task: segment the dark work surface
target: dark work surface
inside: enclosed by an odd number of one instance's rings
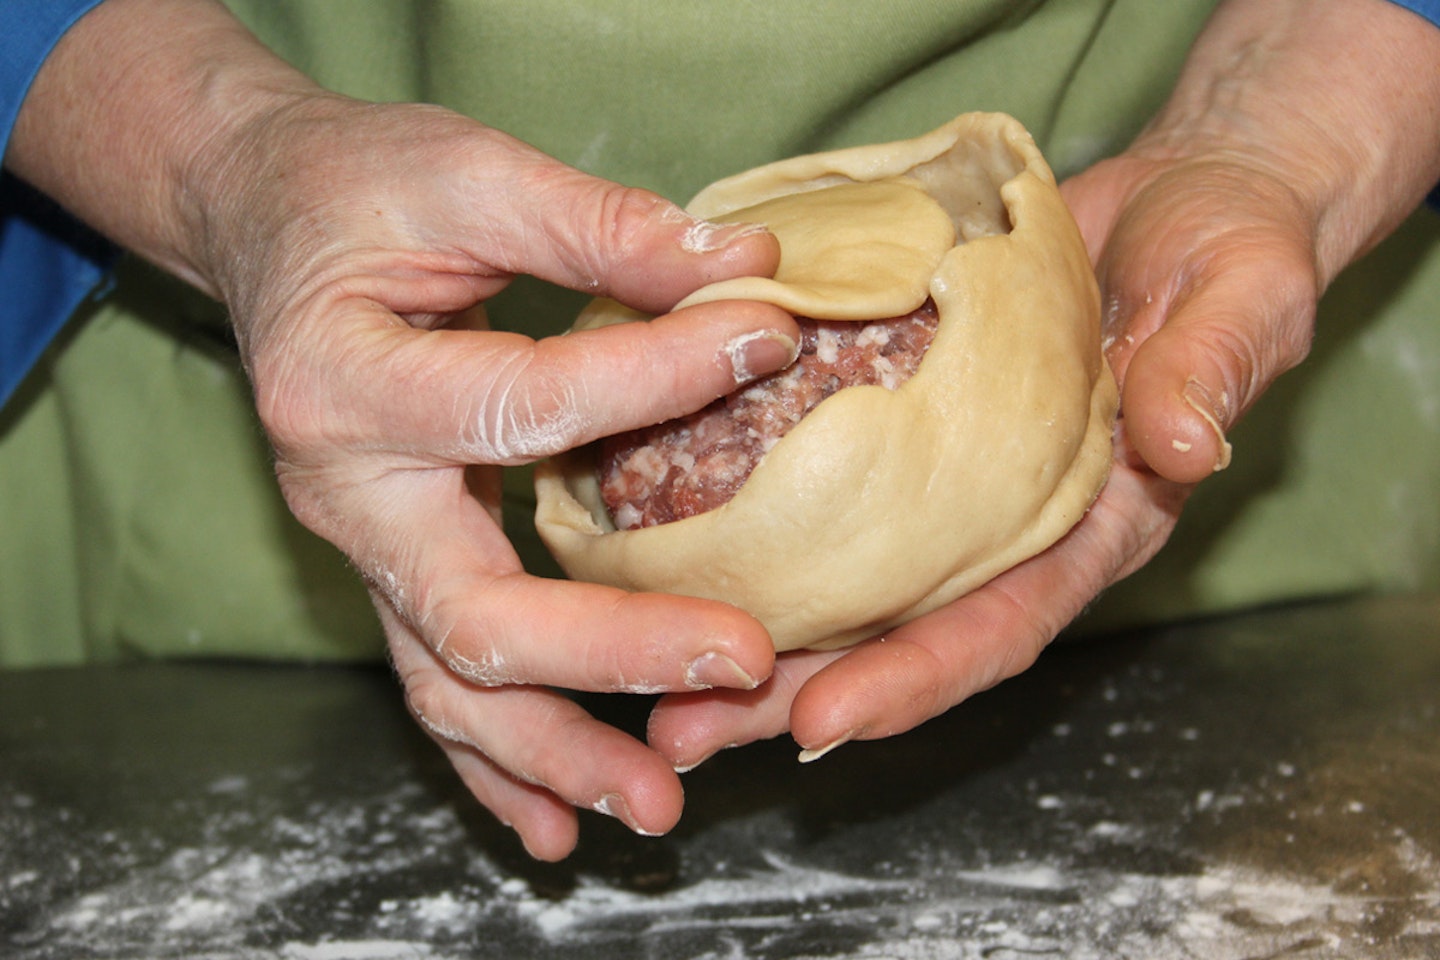
[[[1052,648],[1037,668],[902,738],[846,746],[812,765],[798,766],[790,741],[730,751],[686,777],[687,817],[669,838],[641,839],[587,812],[580,851],[563,865],[537,865],[463,793],[436,750],[412,725],[385,671],[213,665],[156,665],[0,674],[0,957],[28,960],[80,957],[410,960],[414,958],[876,958],[944,960],[963,958],[1433,958],[1440,946],[1440,599],[1324,603]]]

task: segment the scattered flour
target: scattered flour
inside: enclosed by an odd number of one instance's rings
[[[310,943],[286,938],[260,952],[248,942],[269,915],[283,914],[298,894],[327,884],[363,888],[376,875],[419,870],[462,836],[461,825],[445,810],[419,810],[410,826],[392,822],[389,829],[411,852],[379,852],[360,840],[355,810],[337,810],[300,831],[294,823],[276,823],[274,837],[305,840],[290,852],[263,853],[222,848],[185,849],[123,881],[59,906],[48,919],[53,944],[99,941],[130,947],[114,957],[173,956],[176,943],[212,960],[424,960],[506,956],[503,941],[538,944],[558,957],[632,946],[636,957],[661,956],[687,960],[727,960],[731,957],[782,957],[786,960],[997,960],[1060,956],[1070,960],[1235,960],[1258,956],[1365,957],[1371,897],[1231,866],[1215,865],[1181,878],[1071,864],[1065,857],[974,868],[940,858],[862,876],[814,865],[791,853],[761,851],[750,866],[718,864],[704,877],[652,893],[586,874],[562,894],[540,890],[479,856],[468,861],[458,885],[412,896],[340,903],[343,933]],[[824,938],[840,929],[856,941],[839,954],[795,951],[808,929]],[[1124,823],[1098,822],[1086,835],[1126,844],[1143,841],[1142,831]],[[1434,859],[1401,835],[1401,854],[1418,873],[1440,880]],[[1440,896],[1432,883],[1428,911],[1410,920],[1417,935],[1440,931]]]
[[[1017,823],[1033,824],[1040,841],[1017,845],[1033,852],[996,854],[969,845],[963,822],[942,842],[920,835],[897,841],[879,863],[858,863],[848,850],[803,843],[789,815],[772,809],[724,821],[667,846],[657,886],[652,861],[591,864],[561,882],[492,857],[459,811],[412,782],[350,803],[277,800],[275,786],[222,776],[187,813],[187,840],[102,832],[92,855],[60,870],[42,856],[9,853],[24,846],[44,853],[43,836],[67,830],[67,813],[0,789],[0,953],[7,960],[60,960],[78,955],[109,960],[505,960],[541,958],[711,960],[1236,960],[1303,956],[1304,960],[1369,960],[1382,936],[1387,960],[1423,960],[1440,941],[1440,860],[1421,837],[1387,827],[1372,854],[1405,878],[1402,894],[1353,882],[1306,879],[1193,852],[1157,817],[1138,823],[1121,806],[1098,802],[1081,781],[1037,778],[1016,791]],[[1244,822],[1311,774],[1311,763],[1272,759],[1256,778],[1217,779],[1211,789],[1177,788],[1168,801],[1176,819]],[[1106,748],[1094,770],[1128,782],[1144,753],[1130,748],[1163,732],[1141,716],[1097,725],[1092,734]],[[1382,803],[1342,793],[1333,811],[1382,823]],[[1164,787],[1163,767],[1148,759],[1143,766],[1147,796]],[[1088,731],[1058,723],[1052,734],[1073,743]],[[1165,742],[1198,743],[1200,734],[1188,726]]]
[[[404,943],[373,941],[334,941],[317,944],[287,944],[280,949],[279,956],[282,960],[428,960],[436,956],[429,946],[418,943]]]

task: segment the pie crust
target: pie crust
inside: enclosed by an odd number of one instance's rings
[[[949,602],[1056,542],[1083,516],[1108,477],[1118,393],[1101,351],[1099,295],[1084,244],[1040,151],[1020,124],[1006,115],[971,113],[916,139],[792,158],[722,180],[698,193],[687,210],[710,221],[765,222],[781,241],[782,260],[774,278],[740,278],[702,287],[681,305],[724,299],[759,299],[815,319],[866,320],[905,314],[933,297],[940,317],[936,336],[915,375],[893,390],[878,386],[846,387],[825,400],[769,450],[730,502],[706,513],[644,529],[616,531],[600,499],[593,447],[572,451],[536,466],[537,529],[566,572],[579,580],[729,601],[765,624],[778,650],[840,647],[876,635]],[[629,321],[641,315],[601,299],[582,312],[577,328]]]

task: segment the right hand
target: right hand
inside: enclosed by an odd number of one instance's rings
[[[719,278],[773,271],[779,251],[773,237],[757,229],[702,225],[657,196],[586,176],[492,129],[438,108],[365,104],[308,94],[263,115],[213,175],[226,200],[208,213],[207,258],[215,284],[230,308],[287,502],[303,523],[344,550],[370,585],[411,710],[443,748],[471,791],[543,859],[563,857],[576,843],[576,806],[608,812],[643,834],[664,833],[678,820],[683,796],[672,765],[644,744],[594,719],[558,690],[645,692],[756,686],[773,668],[773,646],[758,621],[724,604],[528,576],[499,526],[498,472],[614,433],[682,415],[793,359],[798,333],[790,316],[770,305],[723,303],[689,309],[652,321],[540,340],[483,329],[476,306],[522,272],[661,314],[691,290]]]
[[[799,334],[790,317],[771,305],[713,304],[638,324],[541,341],[483,329],[481,303],[522,272],[660,314],[706,282],[775,270],[779,246],[765,231],[701,224],[653,194],[588,177],[492,129],[437,107],[361,103],[327,93],[270,52],[216,0],[106,0],[79,19],[54,48],[27,93],[4,158],[4,165],[112,239],[227,304],[287,501],[301,521],[342,549],[369,583],[411,708],[443,747],[475,795],[516,830],[535,856],[558,859],[576,843],[576,806],[602,809],[644,833],[662,833],[679,817],[682,789],[669,763],[637,740],[593,720],[556,689],[615,691],[751,687],[769,675],[774,649],[761,625],[732,606],[527,577],[499,525],[498,471],[607,435],[689,412],[790,360]]]

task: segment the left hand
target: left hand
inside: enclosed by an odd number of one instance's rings
[[[1265,5],[1228,0],[1198,40],[1168,106],[1128,151],[1069,180],[1061,188],[1078,221],[1101,283],[1107,354],[1122,389],[1111,479],[1085,518],[1057,544],[945,607],[848,650],[782,654],[770,681],[756,690],[669,695],[654,709],[649,732],[650,745],[685,770],[720,749],[791,731],[809,760],[849,740],[874,739],[903,732],[1030,666],[1052,639],[1104,589],[1143,566],[1165,544],[1194,485],[1229,461],[1226,433],[1275,378],[1306,356],[1319,295],[1338,271],[1394,228],[1440,175],[1440,80],[1428,66],[1440,60],[1440,31],[1385,0],[1279,0]]]
[[[1255,195],[1265,191],[1246,171],[1210,161],[1146,162],[1125,158],[1102,164],[1064,185],[1097,261],[1103,286],[1109,359],[1121,383],[1125,417],[1119,426],[1111,478],[1087,516],[1057,544],[943,608],[847,650],[782,654],[771,681],[753,692],[721,691],[668,697],[655,711],[650,729],[651,745],[684,768],[726,745],[793,732],[809,759],[850,740],[879,738],[903,732],[1030,666],[1049,642],[1104,589],[1144,565],[1165,543],[1195,482],[1223,466],[1229,454],[1224,432],[1266,385],[1305,354],[1317,293],[1305,237],[1289,207]]]

